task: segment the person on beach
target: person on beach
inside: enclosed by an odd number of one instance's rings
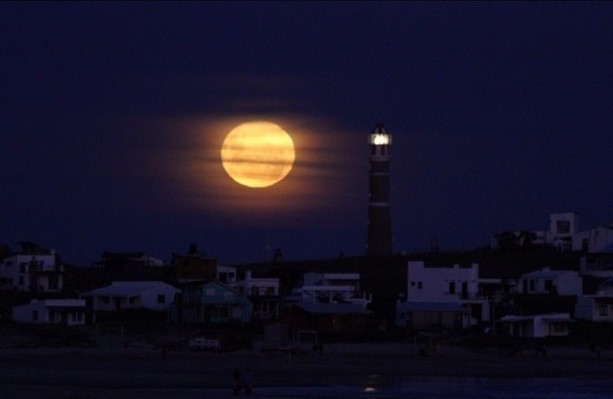
[[[241,389],[241,379],[240,372],[236,368],[233,373],[233,395],[238,395]]]

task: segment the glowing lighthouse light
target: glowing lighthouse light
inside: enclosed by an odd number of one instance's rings
[[[386,134],[377,133],[372,135],[371,136],[371,144],[378,145],[385,145],[390,144],[390,136]]]
[[[386,131],[382,124],[378,123],[375,128],[369,136],[369,142],[371,149],[371,156],[385,157],[389,157],[390,155],[389,147],[391,146],[392,138],[391,134]]]

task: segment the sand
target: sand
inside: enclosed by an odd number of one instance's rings
[[[403,343],[387,344],[331,344],[326,346],[322,354],[306,350],[300,357],[282,353],[265,357],[259,349],[227,353],[193,352],[171,352],[163,353],[159,350],[138,348],[108,350],[90,349],[1,349],[0,354],[0,398],[7,399],[123,399],[220,398],[231,397],[232,373],[234,369],[251,368],[255,382],[254,397],[328,397],[322,394],[315,396],[301,393],[300,387],[347,387],[360,391],[373,384],[388,386],[401,379],[428,376],[445,377],[538,378],[571,377],[613,378],[613,353],[605,352],[600,360],[586,348],[572,348],[562,347],[548,348],[546,356],[535,356],[535,352],[526,352],[513,356],[501,351],[485,350],[476,351],[455,347],[441,347],[434,355],[423,357],[413,345]]]

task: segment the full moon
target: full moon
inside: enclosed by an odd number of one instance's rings
[[[294,143],[290,135],[279,126],[274,123],[263,121],[252,121],[237,126],[229,132],[224,140],[221,150],[221,159],[224,169],[233,180],[242,185],[253,188],[262,188],[271,186],[284,179],[292,169],[295,159]]]

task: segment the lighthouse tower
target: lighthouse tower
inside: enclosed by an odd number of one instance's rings
[[[382,124],[379,122],[369,136],[370,152],[369,195],[368,221],[367,236],[367,255],[389,255],[392,251],[390,204],[390,168],[392,136],[387,132]]]

